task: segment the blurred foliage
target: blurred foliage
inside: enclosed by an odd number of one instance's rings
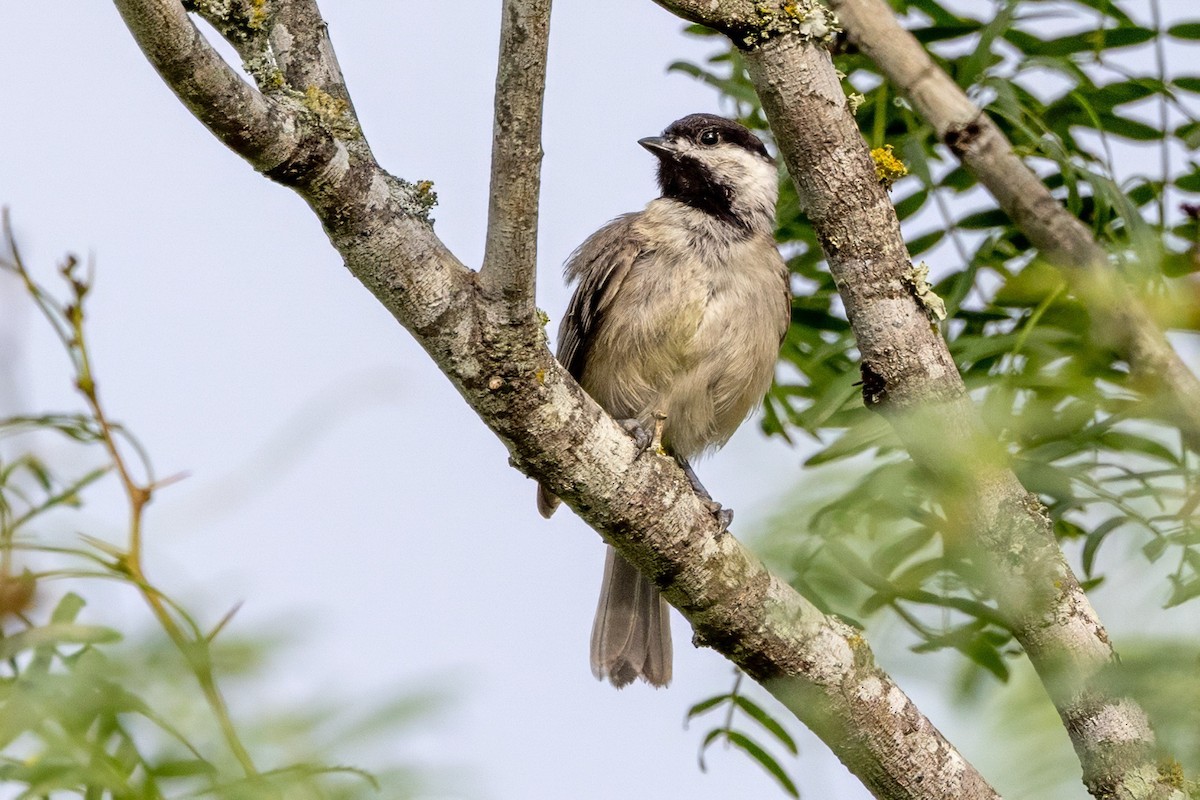
[[[742,689],[743,675],[739,670],[735,676],[733,687],[729,693],[717,695],[695,704],[687,711],[686,722],[715,710],[725,710],[723,723],[707,732],[701,743],[699,754],[699,764],[702,771],[706,771],[705,753],[714,743],[721,742],[736,748],[761,765],[789,796],[799,798],[799,790],[775,756],[750,734],[733,726],[735,717],[739,714],[753,724],[755,729],[770,735],[776,744],[781,746],[795,757],[799,752],[797,744],[784,727],[766,710],[746,695]]]
[[[226,630],[236,607],[211,626],[203,627],[195,614],[148,578],[142,568],[142,510],[153,494],[172,481],[154,479],[146,453],[129,432],[109,418],[99,400],[84,325],[91,278],[71,256],[59,267],[65,301],[33,278],[13,242],[6,214],[3,225],[8,254],[0,254],[0,268],[18,278],[60,341],[71,363],[73,384],[86,405],[85,412],[0,417],[0,781],[5,799],[82,797],[86,800],[158,800],[211,797],[232,800],[344,800],[417,797],[426,775],[400,763],[373,774],[329,760],[350,753],[377,751],[412,733],[444,700],[433,693],[408,693],[376,703],[365,716],[354,718],[336,696],[279,710],[262,700],[273,670],[286,670],[299,659],[273,665],[281,642],[270,632],[236,636]],[[64,542],[53,532],[77,523],[87,492],[104,479],[117,483],[128,499],[127,541],[122,545],[80,533]],[[84,614],[88,592],[111,602],[114,588],[99,582],[121,585],[139,595],[159,628],[147,636],[144,623],[112,622],[113,603],[101,603],[100,614]],[[247,703],[235,725],[217,674]],[[68,457],[39,455],[56,439],[68,442]],[[109,624],[83,620],[109,618]]]
[[[870,148],[891,148],[909,170],[891,188],[912,258],[931,264],[935,292],[945,301],[949,317],[939,326],[973,396],[1017,477],[1042,500],[1088,591],[1114,579],[1100,564],[1119,563],[1145,580],[1167,580],[1160,593],[1164,607],[1179,605],[1200,596],[1200,460],[1139,387],[1055,267],[1040,259],[1022,234],[868,59],[846,46],[833,57],[848,92],[864,96],[855,116]],[[1185,351],[1200,352],[1200,113],[1200,18],[1163,21],[1160,4],[1105,0],[1004,0],[968,3],[931,0],[890,0],[907,27],[974,101],[985,107],[1022,158],[1110,253],[1112,264]],[[970,555],[961,548],[949,487],[934,485],[907,456],[886,421],[862,405],[856,345],[818,242],[787,176],[782,174],[777,237],[793,274],[793,323],[784,344],[778,379],[766,401],[764,427],[769,434],[816,443],[795,501],[777,520],[767,542],[772,560],[803,593],[827,611],[862,625],[900,622],[915,639],[915,651],[957,651],[970,687],[985,673],[1006,681],[1018,648],[973,577]],[[731,116],[771,137],[741,55],[722,38],[711,39],[721,49],[704,64],[677,62],[669,68],[693,76],[718,90]],[[1195,739],[1200,663],[1175,674],[1191,705],[1146,700],[1167,746],[1193,775],[1200,769]],[[1133,162],[1154,164],[1147,175],[1130,173]],[[692,36],[717,37],[711,30],[691,25]],[[1123,555],[1140,549],[1141,567]]]

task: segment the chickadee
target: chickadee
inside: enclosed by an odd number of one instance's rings
[[[678,462],[724,528],[733,515],[710,498],[690,467],[689,460],[723,445],[763,397],[772,380],[777,353],[790,320],[789,272],[773,241],[778,174],[763,143],[744,126],[714,115],[694,114],[674,122],[659,136],[638,141],[657,158],[661,195],[641,211],[617,217],[588,238],[568,260],[564,275],[577,286],[559,330],[557,358],[584,389],[646,447],[657,420],[661,427],[661,446]],[[656,687],[667,686],[673,673],[668,606],[654,586],[610,547],[591,639],[591,667],[596,676],[622,688],[639,676]],[[539,485],[538,510],[547,518],[560,500]]]

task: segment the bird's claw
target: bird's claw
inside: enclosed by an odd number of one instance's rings
[[[734,513],[733,509],[722,507],[720,503],[712,500],[709,500],[704,502],[709,511],[715,518],[719,526],[718,534],[725,533],[732,523],[734,517]]]
[[[648,449],[653,442],[654,436],[635,418],[618,420],[618,423],[627,434],[633,439],[639,455]]]
[[[676,459],[680,465],[692,486],[693,490],[705,507],[715,518],[719,526],[719,533],[725,533],[733,521],[734,513],[732,509],[725,508],[711,497],[711,495],[699,480],[689,463],[684,459]]]

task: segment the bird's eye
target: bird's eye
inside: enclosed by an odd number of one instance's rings
[[[716,144],[720,141],[720,137],[717,131],[712,129],[707,129],[700,134],[699,138],[699,142],[704,145],[711,146]]]

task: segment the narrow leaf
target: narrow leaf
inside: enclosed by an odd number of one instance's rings
[[[799,798],[798,788],[775,759],[763,748],[747,736],[737,731],[729,730],[727,734],[728,740],[759,763],[773,776],[788,795],[794,798]]]
[[[738,706],[773,735],[794,755],[798,755],[798,749],[794,740],[777,720],[770,716],[768,712],[741,694],[733,698]]]

